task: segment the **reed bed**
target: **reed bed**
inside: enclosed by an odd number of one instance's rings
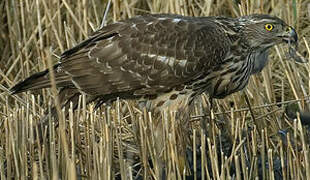
[[[209,112],[209,103],[207,95],[203,95],[195,101],[193,113],[186,117],[186,121],[175,112],[166,111],[160,114],[140,109],[137,102],[120,99],[109,105],[104,105],[95,111],[94,104],[86,105],[85,97],[81,96],[77,110],[70,109],[62,110],[59,126],[51,119],[42,139],[36,138],[37,124],[41,117],[54,105],[56,91],[46,89],[10,96],[8,89],[31,74],[45,69],[58,61],[60,53],[75,45],[101,26],[138,15],[149,13],[171,13],[192,16],[206,16],[217,15],[234,17],[255,13],[265,13],[276,15],[295,27],[299,35],[299,51],[309,58],[310,50],[310,0],[274,0],[270,1],[256,0],[136,0],[52,0],[48,1],[30,0],[0,1],[0,132],[0,179],[148,179],[301,179],[310,179],[309,132],[309,120],[310,68],[309,63],[297,64],[287,58],[287,47],[283,45],[272,49],[268,66],[259,74],[252,77],[246,90],[232,95],[222,100],[215,100],[213,112]],[[248,96],[251,106],[247,105],[244,96]],[[200,122],[204,122],[206,132],[202,130]],[[158,146],[164,147],[162,152],[157,152]],[[64,115],[64,111],[69,111],[69,117]],[[161,140],[157,140],[159,131]]]

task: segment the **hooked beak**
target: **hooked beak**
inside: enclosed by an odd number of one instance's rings
[[[287,43],[290,43],[297,44],[298,40],[298,37],[296,32],[295,29],[289,26],[288,26],[286,30],[287,31],[283,33],[280,37],[282,37],[283,41]]]

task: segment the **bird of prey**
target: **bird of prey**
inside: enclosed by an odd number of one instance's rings
[[[163,14],[140,16],[114,23],[101,28],[88,38],[76,46],[64,52],[61,56],[59,63],[53,66],[56,85],[59,89],[61,105],[65,108],[71,100],[76,107],[78,103],[78,96],[82,93],[87,94],[87,102],[97,102],[97,106],[105,102],[112,101],[119,97],[125,99],[142,99],[152,102],[152,107],[159,108],[166,107],[173,103],[190,104],[195,97],[205,92],[212,98],[223,98],[235,92],[242,90],[247,84],[251,75],[261,71],[268,60],[269,49],[275,45],[282,43],[297,44],[297,35],[294,29],[279,18],[269,15],[257,14],[235,18],[221,17],[188,17],[179,15]],[[31,90],[51,87],[49,71],[44,71],[34,74],[10,89],[13,94]]]

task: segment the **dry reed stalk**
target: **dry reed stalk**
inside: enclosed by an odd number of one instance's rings
[[[77,110],[70,106],[68,118],[58,107],[59,116],[62,120],[58,129],[53,121],[49,119],[49,129],[44,130],[43,142],[36,140],[34,133],[39,131],[35,125],[52,104],[51,100],[57,94],[56,89],[37,92],[11,96],[8,93],[8,88],[28,75],[50,67],[54,64],[62,51],[75,45],[101,26],[119,20],[147,13],[175,13],[193,16],[222,15],[238,17],[242,14],[267,13],[279,16],[297,29],[301,41],[299,51],[310,55],[309,40],[309,0],[286,1],[282,0],[264,1],[242,1],[238,4],[231,0],[217,1],[209,0],[195,1],[151,0],[68,1],[18,1],[0,1],[0,16],[2,24],[0,28],[0,90],[0,175],[1,179],[21,178],[38,179],[85,179],[89,178],[98,179],[135,179],[139,177],[146,179],[159,179],[164,165],[170,179],[184,179],[188,176],[198,179],[221,179],[238,178],[242,179],[267,178],[275,178],[280,170],[283,179],[310,179],[309,156],[309,131],[302,126],[299,116],[296,121],[287,120],[283,107],[296,102],[298,108],[309,111],[310,74],[309,65],[299,65],[286,60],[285,47],[279,46],[272,50],[269,64],[262,74],[252,78],[246,90],[253,112],[249,114],[249,109],[241,94],[237,93],[223,100],[215,100],[212,120],[206,118],[208,102],[205,94],[195,103],[194,112],[190,121],[193,131],[187,135],[192,141],[183,148],[190,157],[181,157],[179,151],[180,146],[176,143],[179,136],[177,120],[172,112],[167,112],[162,116],[139,109],[137,103],[119,100],[110,106],[103,106],[97,111],[93,111],[93,105],[86,106],[85,96],[80,98]],[[156,127],[153,122],[161,120],[164,127],[160,131],[164,148],[163,152],[157,152]],[[205,118],[207,133],[203,133],[198,122],[201,118]],[[277,132],[284,129],[288,132],[281,135]],[[160,157],[165,159],[163,164]],[[193,157],[191,162],[186,160]],[[252,119],[256,121],[255,126]]]

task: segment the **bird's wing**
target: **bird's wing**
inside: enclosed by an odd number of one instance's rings
[[[98,31],[87,40],[83,42],[79,45],[67,51],[62,55],[61,64],[59,68],[71,76],[73,84],[82,91],[94,95],[104,95],[113,93],[130,92],[134,94],[154,94],[167,91],[173,88],[188,82],[197,77],[204,71],[219,64],[229,49],[229,40],[222,29],[211,19],[193,18],[174,15],[150,15],[138,17],[106,26]]]

